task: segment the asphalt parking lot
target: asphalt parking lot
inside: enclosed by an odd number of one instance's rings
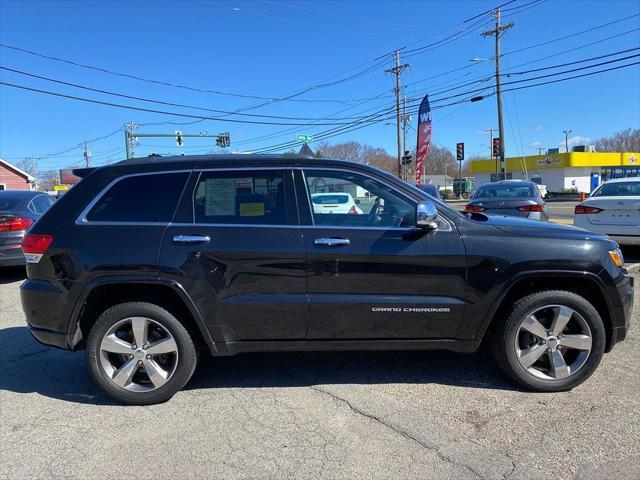
[[[0,479],[53,478],[395,478],[640,478],[640,309],[636,304],[630,336],[609,354],[591,379],[570,393],[538,394],[521,390],[505,379],[485,350],[471,356],[439,352],[389,352],[248,354],[229,358],[203,358],[188,387],[166,404],[148,407],[117,406],[94,387],[85,372],[83,353],[64,352],[38,345],[27,332],[17,289],[24,276],[23,269],[4,271],[0,283]]]

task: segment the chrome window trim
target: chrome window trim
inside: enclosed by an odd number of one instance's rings
[[[413,205],[417,205],[417,201],[413,198],[402,192],[382,179],[373,176],[366,173],[341,167],[301,167],[295,166],[293,170],[301,170],[308,202],[311,214],[311,218],[313,223],[312,227],[323,228],[354,229],[385,230],[404,230],[406,231],[413,230],[417,227],[384,227],[334,226],[316,225],[307,182],[306,177],[305,169],[314,170],[320,170],[341,171],[355,174],[367,177],[375,181],[380,182]],[[436,231],[452,231],[453,229],[450,220],[438,213],[439,224],[446,223],[447,229],[438,227]],[[301,225],[302,228],[309,227]]]
[[[166,225],[170,222],[140,222],[118,221],[90,221],[85,218],[95,205],[105,194],[113,186],[123,180],[132,177],[158,175],[162,174],[185,173],[189,173],[193,171],[193,169],[181,169],[179,170],[174,170],[151,172],[134,173],[121,176],[113,180],[104,187],[89,203],[82,211],[75,221],[75,225]]]
[[[307,183],[305,170],[309,169],[339,171],[361,175],[382,183],[399,195],[413,204],[418,202],[414,199],[385,181],[363,172],[339,167],[306,167],[294,166],[290,165],[254,167],[234,167],[177,169],[173,170],[133,173],[121,176],[113,180],[102,189],[82,211],[75,221],[75,225],[132,226],[144,226],[215,227],[231,227],[236,228],[240,227],[259,228],[292,228],[348,229],[382,231],[403,231],[407,232],[416,229],[416,227],[386,227],[364,226],[339,226],[309,225],[251,224],[221,224],[199,223],[190,223],[118,221],[87,221],[86,217],[90,211],[109,189],[117,183],[127,178],[139,176],[146,176],[163,174],[200,172],[194,186],[194,191],[192,195],[192,202],[194,201],[195,187],[198,183],[203,172],[228,171],[249,171],[272,170],[300,170],[310,211],[312,222],[315,222]],[[439,222],[446,224],[446,228],[438,227],[437,231],[449,232],[453,230],[451,221],[442,215],[438,214]]]

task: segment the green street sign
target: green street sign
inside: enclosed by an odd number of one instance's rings
[[[298,141],[309,142],[313,141],[314,137],[313,135],[299,134],[298,133],[297,138]]]

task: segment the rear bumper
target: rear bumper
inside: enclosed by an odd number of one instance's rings
[[[21,247],[13,245],[6,246],[2,245],[4,246],[0,246],[0,267],[8,266],[12,266],[25,265],[26,263]]]
[[[28,328],[33,337],[40,343],[49,346],[53,346],[62,349],[68,350],[69,348],[67,340],[67,333],[38,328],[28,325]]]
[[[39,342],[60,348],[69,349],[68,340],[68,317],[63,314],[67,296],[52,283],[47,281],[27,279],[20,287],[20,292],[22,307],[31,333]]]

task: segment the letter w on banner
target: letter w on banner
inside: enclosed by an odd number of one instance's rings
[[[428,97],[426,94],[420,105],[418,117],[418,127],[416,155],[416,185],[421,187],[424,169],[424,165],[429,149],[432,132],[432,127],[431,112]]]

